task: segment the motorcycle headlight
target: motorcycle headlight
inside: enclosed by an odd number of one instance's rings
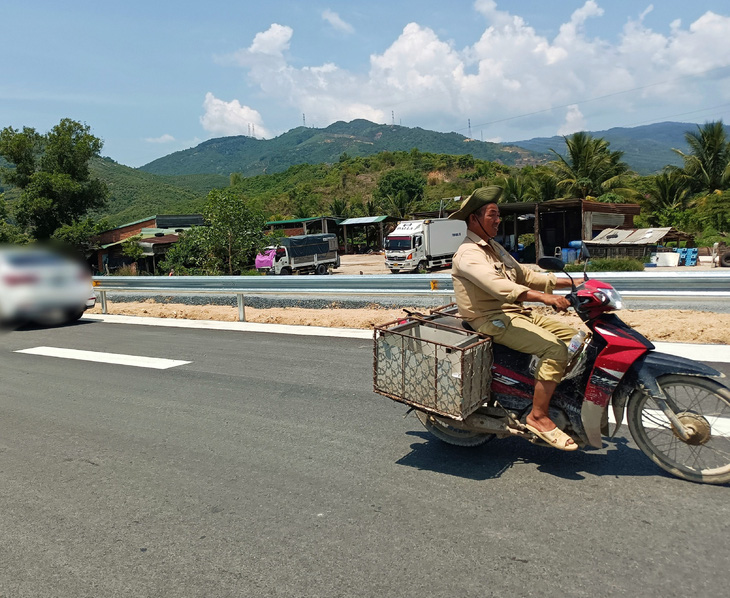
[[[594,292],[594,296],[604,305],[607,305],[615,310],[619,310],[623,309],[623,302],[620,294],[614,289],[602,289]]]

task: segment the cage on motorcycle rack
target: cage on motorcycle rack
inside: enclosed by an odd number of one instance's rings
[[[492,350],[490,337],[463,328],[459,319],[449,314],[437,311],[429,315],[411,315],[399,320],[376,326],[374,330],[374,391],[393,400],[404,403],[420,410],[462,421],[481,406],[489,397],[491,382]]]

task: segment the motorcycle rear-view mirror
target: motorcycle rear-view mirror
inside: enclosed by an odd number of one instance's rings
[[[554,257],[543,257],[538,260],[537,265],[544,270],[551,271],[560,271],[564,270],[565,264],[561,259]]]

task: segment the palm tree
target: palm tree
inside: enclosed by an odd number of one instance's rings
[[[558,188],[562,190],[562,197],[576,197],[580,198],[597,197],[609,191],[613,191],[620,194],[629,193],[629,190],[623,187],[626,176],[630,173],[629,166],[621,160],[624,152],[610,151],[608,142],[601,138],[595,138],[584,132],[578,132],[569,137],[564,137],[568,151],[566,159],[551,148],[557,159],[550,163],[556,174]]]
[[[500,198],[500,202],[519,202],[530,201],[532,198],[531,192],[532,190],[530,186],[523,176],[518,174],[513,176],[505,176],[501,181],[497,182],[498,186],[502,187],[502,193]]]
[[[666,171],[654,177],[653,183],[644,197],[644,206],[650,213],[648,218],[651,225],[673,225],[677,215],[693,205],[691,197],[691,179],[680,169],[667,169]]]
[[[549,201],[555,199],[559,196],[558,181],[553,171],[543,167],[532,172],[528,179],[531,190],[530,192],[531,200],[537,202]]]
[[[730,184],[730,145],[722,120],[707,123],[695,132],[686,132],[685,139],[690,148],[690,152],[686,154],[677,149],[673,150],[684,159],[684,172],[691,178],[693,191],[710,193],[727,188]]]
[[[339,216],[345,218],[349,217],[349,208],[347,200],[343,199],[336,198],[332,201],[331,208],[332,214],[335,216]]]
[[[401,220],[407,220],[418,205],[418,200],[409,196],[407,192],[401,190],[395,193],[395,195],[386,195],[385,197],[384,206],[388,215],[392,216]]]

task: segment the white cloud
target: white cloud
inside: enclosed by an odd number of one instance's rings
[[[352,25],[343,20],[337,13],[329,9],[327,9],[322,12],[322,18],[327,22],[335,29],[340,32],[350,34],[354,33],[354,29]]]
[[[159,137],[155,138],[147,138],[144,140],[148,143],[161,144],[171,143],[176,141],[172,135],[168,134],[164,134]]]
[[[267,31],[258,33],[249,48],[249,52],[253,54],[265,54],[275,56],[282,56],[284,51],[289,49],[289,43],[293,34],[293,30],[289,26],[284,26],[274,23],[270,27]]]
[[[404,125],[466,132],[467,118],[485,138],[522,139],[562,131],[625,125],[642,118],[648,121],[662,116],[730,100],[730,86],[707,88],[711,78],[694,77],[706,70],[730,65],[730,17],[707,12],[686,27],[675,19],[666,33],[652,30],[643,21],[652,6],[627,21],[616,42],[589,35],[586,26],[588,19],[602,19],[605,11],[596,0],[588,0],[567,17],[553,38],[540,34],[521,17],[499,9],[495,0],[475,0],[474,10],[486,22],[482,35],[464,48],[440,38],[434,30],[414,22],[406,25],[399,36],[382,52],[371,55],[369,72],[350,72],[333,63],[297,66],[286,57],[294,31],[277,23],[255,37],[252,44],[229,58],[247,69],[248,82],[268,100],[304,113],[310,126],[325,126],[334,121],[362,118],[389,123],[392,110]],[[205,108],[218,133],[239,123],[262,117],[251,108],[217,100],[221,106]]]
[[[570,105],[568,108],[563,125],[557,130],[557,134],[563,136],[567,136],[577,132],[586,130],[586,123],[583,115],[577,105]]]
[[[259,138],[266,138],[271,135],[264,126],[260,113],[254,109],[240,104],[238,100],[226,102],[215,97],[212,93],[207,92],[203,105],[205,112],[200,121],[204,129],[210,133],[224,136],[237,135],[250,135]]]
[[[285,65],[284,53],[289,50],[293,32],[293,28],[274,23],[266,31],[257,33],[249,47],[237,51],[232,54],[214,57],[216,61],[223,64],[231,64],[254,69],[261,68],[276,69]]]

